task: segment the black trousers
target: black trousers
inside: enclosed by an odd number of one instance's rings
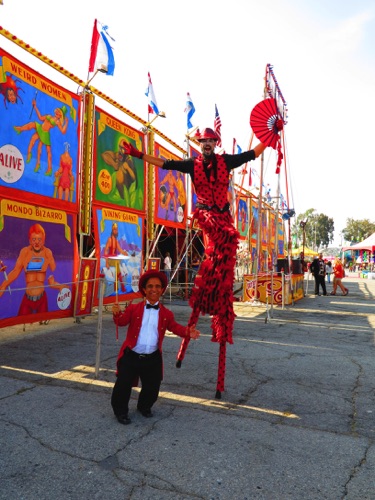
[[[147,355],[140,355],[127,348],[118,363],[118,375],[112,393],[111,402],[113,410],[116,415],[128,414],[129,408],[129,402],[134,381],[139,377],[142,387],[138,399],[137,408],[143,411],[149,411],[158,398],[162,377],[162,356],[160,351],[158,350],[151,354]]]
[[[323,295],[327,295],[325,280],[325,277],[322,275],[317,275],[319,276],[314,276],[315,280],[315,295],[318,295],[319,293],[319,286],[321,286],[322,287]]]

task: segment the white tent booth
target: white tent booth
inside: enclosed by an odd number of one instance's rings
[[[374,254],[375,250],[375,233],[374,233],[361,242],[355,244],[351,246],[347,246],[342,248],[343,251],[352,250],[365,250],[369,251]]]
[[[358,251],[362,253],[357,257],[356,262],[357,264],[365,263],[369,264],[370,268],[373,267],[375,254],[375,233],[374,233],[364,240],[360,242],[350,246],[346,246],[342,248],[343,252],[347,251],[351,251],[353,256],[353,252]],[[371,279],[375,279],[375,272],[368,272],[369,270],[367,272],[367,277]],[[363,259],[363,252],[367,252],[367,256],[366,260]]]

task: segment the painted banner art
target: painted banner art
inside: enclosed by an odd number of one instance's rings
[[[155,201],[155,222],[171,227],[175,227],[184,228],[186,224],[187,204],[187,191],[186,176],[180,172],[173,170],[164,170],[160,168],[156,168],[156,186]],[[181,159],[155,142],[155,156],[159,157],[165,160],[173,159],[177,160]]]
[[[50,208],[36,207],[28,204],[0,198],[0,238],[6,245],[1,244],[0,267],[0,327],[19,323],[19,317],[23,317],[23,323],[39,321],[60,317],[72,316],[73,304],[73,282],[75,274],[75,258],[77,257],[76,232],[74,217],[62,211]]]
[[[240,239],[247,239],[249,228],[249,221],[248,202],[248,198],[239,196],[238,198],[237,217],[237,229],[240,234]]]
[[[105,278],[104,303],[112,303],[121,296],[121,300],[127,300],[138,296],[138,284],[142,269],[143,219],[137,214],[109,208],[96,208],[94,213],[95,231],[95,241],[99,242],[96,248],[96,254],[99,264],[99,272]],[[95,304],[98,303],[97,296]]]
[[[46,197],[57,200],[68,209],[70,203],[77,204],[77,177],[79,153],[79,98],[63,88],[37,73],[0,49],[0,92],[3,98],[0,102],[1,127],[0,132],[0,192],[9,197],[19,197],[18,191],[26,191],[30,194],[28,201],[47,203],[39,197]]]
[[[116,119],[112,116],[97,108],[95,114],[95,132],[96,152],[94,156],[96,161],[95,170],[95,201],[133,210],[144,211],[145,207],[145,185],[144,164],[143,160],[126,155],[122,143],[124,139],[142,152],[144,148],[144,134]]]

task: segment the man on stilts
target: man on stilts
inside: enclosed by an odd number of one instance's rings
[[[127,144],[127,154],[143,159],[147,162],[167,170],[176,170],[190,175],[197,195],[196,209],[193,215],[204,235],[205,255],[195,280],[194,286],[190,300],[192,312],[187,326],[196,325],[200,314],[209,314],[212,318],[212,341],[220,344],[219,365],[216,398],[220,399],[224,387],[226,343],[233,343],[233,325],[235,317],[233,306],[233,294],[234,274],[239,234],[234,225],[228,200],[229,179],[231,170],[253,160],[262,154],[267,146],[261,142],[251,150],[236,155],[222,154],[215,154],[215,149],[218,138],[217,134],[211,128],[207,128],[197,137],[201,147],[201,155],[183,160],[165,160],[140,152],[130,144]],[[184,339],[177,357],[176,367],[180,367],[189,342]]]

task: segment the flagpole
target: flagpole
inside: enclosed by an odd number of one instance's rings
[[[191,237],[192,229],[189,225],[188,215],[192,208],[191,199],[191,195],[192,191],[191,186],[191,180],[190,176],[185,176],[186,182],[186,195],[187,199],[186,208],[186,238],[185,243],[187,255],[186,256],[186,264],[189,268],[189,257],[188,248],[190,248],[194,237]],[[195,112],[195,108],[193,103],[189,92],[187,92],[187,100],[185,109],[187,122],[186,125],[186,149],[185,158],[189,158],[190,146],[190,136],[198,127],[193,128],[191,120]],[[193,278],[192,273],[188,273],[188,277],[189,283]],[[189,132],[189,128],[192,128],[190,134]],[[190,265],[191,263],[191,253],[190,255]],[[189,287],[187,287],[186,292],[188,291]],[[188,298],[187,296],[184,298]]]
[[[276,198],[275,222],[275,249],[273,261],[273,271],[277,271],[277,267],[278,253],[279,255],[278,248],[278,243],[279,223],[279,219],[280,187],[280,172],[278,175],[278,180]]]
[[[262,222],[262,194],[263,186],[264,164],[264,152],[262,152],[261,157],[260,182],[258,202],[258,221],[257,244],[256,248],[255,269],[255,300],[257,300],[258,294],[258,278],[260,258],[259,257],[261,249]],[[266,98],[266,85],[264,88],[264,98]]]
[[[188,249],[190,246],[189,242],[191,237],[189,227],[188,213],[188,209],[190,202],[190,193],[191,191],[190,186],[190,182],[186,182],[186,194],[187,198],[186,209],[187,209],[186,214],[186,219],[185,228],[186,234],[185,238],[186,258],[186,265],[189,269],[189,254]],[[186,157],[188,157],[189,153],[190,139],[188,134],[188,130],[187,128],[186,141]],[[188,299],[188,292],[190,285],[189,283],[185,290],[185,299]],[[190,281],[189,273],[191,275],[191,279],[193,279],[192,274],[188,272],[188,281]],[[186,181],[188,176],[185,176]]]
[[[89,78],[90,73],[88,71],[87,81],[84,86],[84,88],[88,89],[89,85],[91,82],[95,77],[98,73],[99,72],[107,73],[107,71],[97,68],[91,78]]]
[[[151,163],[147,163],[146,188],[147,198],[147,227],[146,234],[147,232],[146,243],[146,269],[148,266],[148,261],[150,257],[150,242],[155,238],[154,217],[154,202],[155,168]],[[166,118],[165,112],[161,111],[154,115],[156,116],[152,120],[147,122],[145,127],[142,130],[145,134],[147,142],[146,145],[146,150],[148,155],[154,155],[154,148],[155,130],[152,124],[158,117]]]

